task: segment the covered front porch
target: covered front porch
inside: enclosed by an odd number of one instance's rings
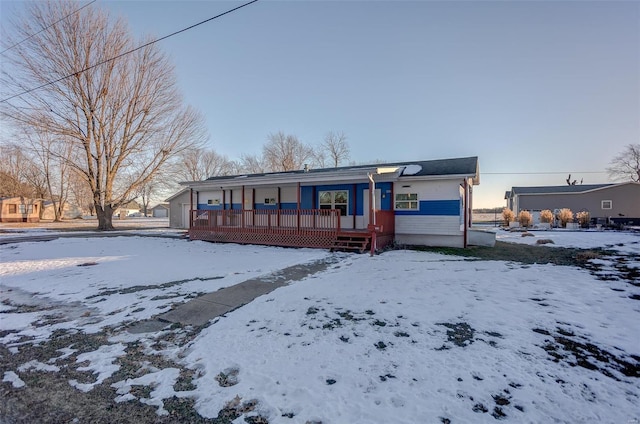
[[[245,244],[257,244],[290,247],[306,247],[358,251],[363,252],[368,250],[372,253],[393,243],[394,237],[394,211],[375,211],[375,217],[365,229],[341,228],[341,211],[336,209],[233,209],[231,210],[191,210],[189,234],[191,240],[203,240],[215,242],[229,242]]]

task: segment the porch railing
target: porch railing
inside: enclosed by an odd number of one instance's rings
[[[290,209],[273,210],[263,209],[255,210],[192,210],[192,230],[203,230],[224,233],[233,233],[237,232],[250,233],[263,233],[274,234],[314,232],[331,233],[336,233],[340,231],[340,210],[334,209],[302,209],[298,210]]]

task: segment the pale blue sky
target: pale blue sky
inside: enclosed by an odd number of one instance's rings
[[[640,142],[640,2],[588,1],[479,1],[475,2],[449,1],[262,1],[159,43],[173,59],[186,101],[201,110],[206,118],[213,148],[234,160],[244,153],[259,153],[269,133],[279,131],[297,135],[304,143],[317,144],[329,130],[346,132],[355,162],[378,160],[403,161],[475,156],[480,158],[481,184],[475,191],[475,207],[504,206],[503,193],[514,185],[565,184],[566,173],[585,183],[608,183],[607,173],[589,174],[580,171],[604,172],[611,158],[628,144]],[[136,35],[163,36],[243,3],[231,1],[97,1],[94,5],[108,8],[113,14],[125,17]],[[2,1],[2,21],[19,3]],[[557,175],[494,175],[511,172],[561,172]]]

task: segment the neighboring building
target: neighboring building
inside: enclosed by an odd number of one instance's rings
[[[160,203],[150,209],[151,213],[151,216],[157,218],[167,218],[169,215],[169,203]]]
[[[188,229],[190,220],[189,217],[192,201],[190,198],[190,189],[185,188],[165,200],[165,201],[169,203],[169,226],[172,228],[177,228]]]
[[[119,206],[114,212],[114,216],[121,218],[124,218],[136,214],[140,214],[141,207],[136,201],[131,201],[126,204]]]
[[[332,248],[375,249],[394,242],[401,244],[464,247],[474,238],[470,236],[473,185],[480,183],[477,157],[464,158],[352,166],[326,169],[310,169],[273,173],[213,177],[203,181],[183,183],[187,188],[166,200],[170,203],[170,226],[189,228],[190,238],[212,241],[275,245]]]
[[[65,202],[62,219],[74,219],[81,218],[83,214],[81,210],[76,206],[67,202]],[[55,219],[54,205],[52,201],[48,200],[48,201],[43,202],[43,212],[41,218],[47,220],[51,220]]]
[[[40,200],[16,196],[17,197],[8,197],[0,198],[0,222],[39,222],[39,216],[42,206],[42,201]]]
[[[601,219],[610,220],[619,223],[640,223],[640,183],[629,182],[614,184],[572,185],[531,187],[514,187],[504,195],[508,206],[516,215],[524,209],[534,213],[547,209],[552,211],[568,207],[572,212],[588,211],[592,219]]]

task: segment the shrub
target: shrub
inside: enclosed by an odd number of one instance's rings
[[[515,219],[515,215],[513,211],[508,208],[506,208],[502,211],[502,215],[503,221],[505,226],[508,226],[511,221],[512,223]]]
[[[573,214],[571,210],[567,208],[563,208],[558,212],[558,216],[557,217],[560,222],[562,228],[563,227],[564,228],[569,221],[570,223],[573,219]]]
[[[553,221],[553,213],[549,210],[542,210],[540,213],[540,222],[543,223],[552,223]]]
[[[580,224],[582,228],[588,228],[590,223],[590,215],[588,211],[581,211],[576,214],[576,218]]]
[[[532,223],[532,216],[530,212],[525,210],[523,210],[518,214],[518,218],[517,219],[521,226],[525,227],[529,227]]]
[[[536,242],[536,244],[544,245],[545,244],[554,244],[554,241],[550,239],[538,239]]]

